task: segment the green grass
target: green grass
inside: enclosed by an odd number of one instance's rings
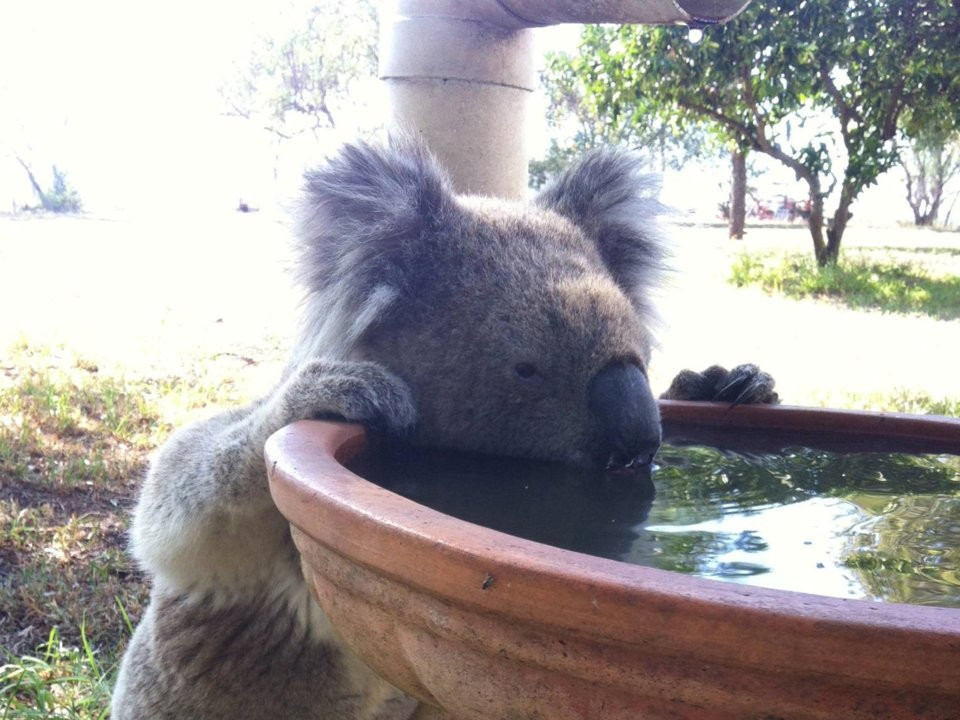
[[[872,253],[857,253],[847,251],[836,265],[819,266],[807,255],[771,256],[740,255],[733,263],[730,282],[738,287],[757,285],[767,292],[781,294],[794,299],[812,298],[829,299],[855,309],[870,309],[893,313],[927,315],[935,318],[949,320],[960,318],[960,275],[935,275],[921,264],[887,258],[876,259]]]
[[[934,397],[924,392],[918,392],[901,388],[895,388],[888,392],[858,393],[846,392],[842,393],[816,392],[807,397],[796,400],[791,399],[790,404],[801,404],[837,408],[845,408],[926,415],[925,414],[953,417],[960,417],[960,398],[942,397]]]
[[[161,444],[173,428],[214,407],[233,405],[248,398],[243,386],[255,363],[239,363],[232,357],[197,357],[186,374],[143,376],[135,370],[106,369],[89,358],[78,357],[62,347],[36,347],[22,341],[7,349],[0,367],[0,666],[0,719],[62,717],[89,720],[106,716],[116,664],[148,598],[145,581],[126,553],[127,523],[137,488],[146,469],[148,453]]]
[[[81,646],[73,647],[64,645],[56,629],[51,630],[47,642],[34,654],[12,657],[4,664],[0,664],[0,697],[5,703],[0,710],[0,720],[4,720],[59,717],[77,720],[89,720],[107,717],[111,690],[116,669],[116,657],[107,658],[106,666],[81,629]]]

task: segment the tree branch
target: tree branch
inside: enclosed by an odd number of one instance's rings
[[[897,129],[897,124],[901,108],[900,103],[903,95],[904,81],[900,80],[891,94],[887,103],[887,108],[884,114],[884,119],[881,128],[881,139],[888,140],[894,137]]]
[[[737,120],[729,117],[710,107],[683,100],[678,100],[677,104],[681,107],[694,113],[704,115],[713,119],[732,130],[750,143],[752,148],[758,150],[762,149],[755,142],[750,128]]]
[[[770,142],[766,135],[766,123],[753,94],[753,90],[752,81],[749,68],[743,67],[741,71],[741,78],[743,85],[744,100],[754,118],[757,129],[757,137],[761,144],[770,147]]]
[[[678,99],[678,105],[683,108],[692,112],[710,117],[733,131],[749,143],[751,149],[765,153],[778,160],[794,171],[798,179],[806,181],[814,193],[819,193],[819,181],[811,170],[789,155],[776,145],[770,142],[765,136],[761,138],[746,125],[717,111],[710,107]]]
[[[253,116],[250,110],[240,108],[234,100],[230,99],[225,99],[229,107],[225,115],[233,117],[238,117],[249,120]]]
[[[819,67],[819,75],[828,93],[833,99],[840,112],[841,122],[845,134],[847,125],[851,118],[862,124],[864,121],[862,115],[848,104],[844,98],[842,93],[836,85],[822,62]]]

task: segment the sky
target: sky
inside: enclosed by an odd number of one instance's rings
[[[105,215],[121,212],[153,212],[175,208],[187,211],[235,207],[239,200],[269,205],[292,194],[304,166],[322,157],[323,147],[302,143],[278,162],[275,145],[267,134],[244,120],[226,117],[217,87],[240,71],[259,35],[281,34],[297,18],[296,6],[308,0],[292,0],[293,9],[283,14],[276,3],[215,0],[148,3],[138,0],[35,0],[0,3],[0,213],[34,201],[25,174],[15,159],[22,156],[47,183],[52,163],[66,171],[90,212]],[[723,195],[720,186],[727,169],[715,164],[666,176],[665,200],[679,207],[697,206],[711,214]],[[906,220],[909,212],[898,180],[889,178],[860,202],[862,215]],[[576,49],[577,25],[536,31],[540,50]],[[543,153],[547,135],[542,117],[543,98],[536,97],[529,131],[534,154]],[[769,192],[801,190],[787,171],[761,158],[758,165],[769,168]],[[274,181],[274,166],[280,165],[280,183]]]
[[[276,147],[268,134],[242,120],[226,117],[217,87],[240,71],[259,35],[281,35],[305,2],[294,0],[286,14],[277,11],[278,3],[215,0],[151,3],[114,0],[0,2],[0,213],[34,200],[25,173],[15,159],[20,156],[49,181],[50,166],[55,163],[80,191],[87,209],[104,213],[132,209],[149,210],[168,203],[193,209],[271,195]],[[575,42],[577,28],[569,27],[546,35]],[[303,164],[321,156],[321,150],[301,146]],[[302,167],[286,168],[285,177],[298,183]]]
[[[24,173],[10,158],[22,152],[41,170],[54,163],[66,170],[91,209],[161,204],[164,197],[209,203],[212,186],[256,163],[262,153],[260,137],[241,122],[224,117],[217,89],[235,63],[242,61],[258,33],[267,32],[276,13],[268,3],[235,4],[217,0],[155,3],[93,0],[87,2],[39,1],[0,4],[0,161],[5,171],[0,177],[0,210],[6,210],[11,193],[22,186]],[[214,196],[237,192],[235,187],[214,191]],[[242,159],[249,141],[253,163]]]

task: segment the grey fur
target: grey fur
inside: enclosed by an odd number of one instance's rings
[[[635,303],[639,312],[650,317],[653,313],[651,293],[660,286],[666,266],[666,254],[662,231],[657,221],[666,209],[658,199],[661,185],[659,176],[643,172],[639,157],[628,152],[602,148],[591,151],[546,188],[537,199],[538,205],[554,210],[580,226],[596,243],[612,275]]]
[[[262,400],[202,421],[176,433],[158,454],[142,488],[132,527],[132,550],[153,581],[150,605],[123,660],[113,700],[114,720],[166,718],[219,719],[359,720],[409,717],[415,703],[382,681],[341,646],[321,610],[311,600],[286,523],[270,501],[262,450],[266,437],[293,420],[330,416],[346,418],[411,442],[583,463],[595,463],[604,438],[588,401],[592,377],[611,364],[647,366],[652,340],[649,294],[664,259],[654,221],[658,208],[651,183],[638,173],[636,160],[620,153],[598,153],[574,168],[530,205],[454,195],[444,174],[423,146],[402,137],[385,146],[352,144],[308,177],[300,234],[300,276],[306,291],[304,327],[280,384]]]
[[[443,228],[444,216],[452,200],[451,184],[425,147],[405,137],[393,137],[386,148],[362,142],[345,146],[340,154],[306,176],[306,194],[300,210],[300,262],[297,276],[308,291],[306,321],[293,358],[294,364],[314,356],[345,356],[370,322],[379,316],[413,278],[410,268],[403,265],[409,246],[425,234]]]
[[[344,417],[378,426],[400,436],[408,433],[417,415],[405,384],[374,363],[315,360],[304,363],[266,398],[247,407],[223,413],[177,432],[160,451],[143,486],[134,519],[132,539],[133,552],[153,578],[151,602],[125,654],[114,693],[112,716],[115,720],[318,718],[407,718],[415,704],[378,678],[342,648],[306,588],[287,524],[272,505],[268,491],[262,449],[268,435],[295,420],[326,415]]]

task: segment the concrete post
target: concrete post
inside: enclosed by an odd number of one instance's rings
[[[421,135],[450,173],[458,192],[522,199],[527,187],[526,120],[530,96],[536,85],[532,27],[571,22],[668,23],[710,24],[729,19],[745,7],[749,0],[604,0],[590,3],[579,0],[394,0],[381,29],[380,77],[386,84],[390,111],[389,126]]]
[[[452,176],[459,192],[518,198],[525,194],[527,153],[524,130],[529,99],[536,83],[532,31],[523,27],[511,27],[484,19],[435,14],[430,6],[442,3],[404,3],[406,14],[398,14],[390,27],[383,29],[380,76],[387,85],[387,97],[391,111],[390,125],[421,134]],[[468,8],[446,7],[450,12]],[[504,13],[505,22],[512,19]]]

